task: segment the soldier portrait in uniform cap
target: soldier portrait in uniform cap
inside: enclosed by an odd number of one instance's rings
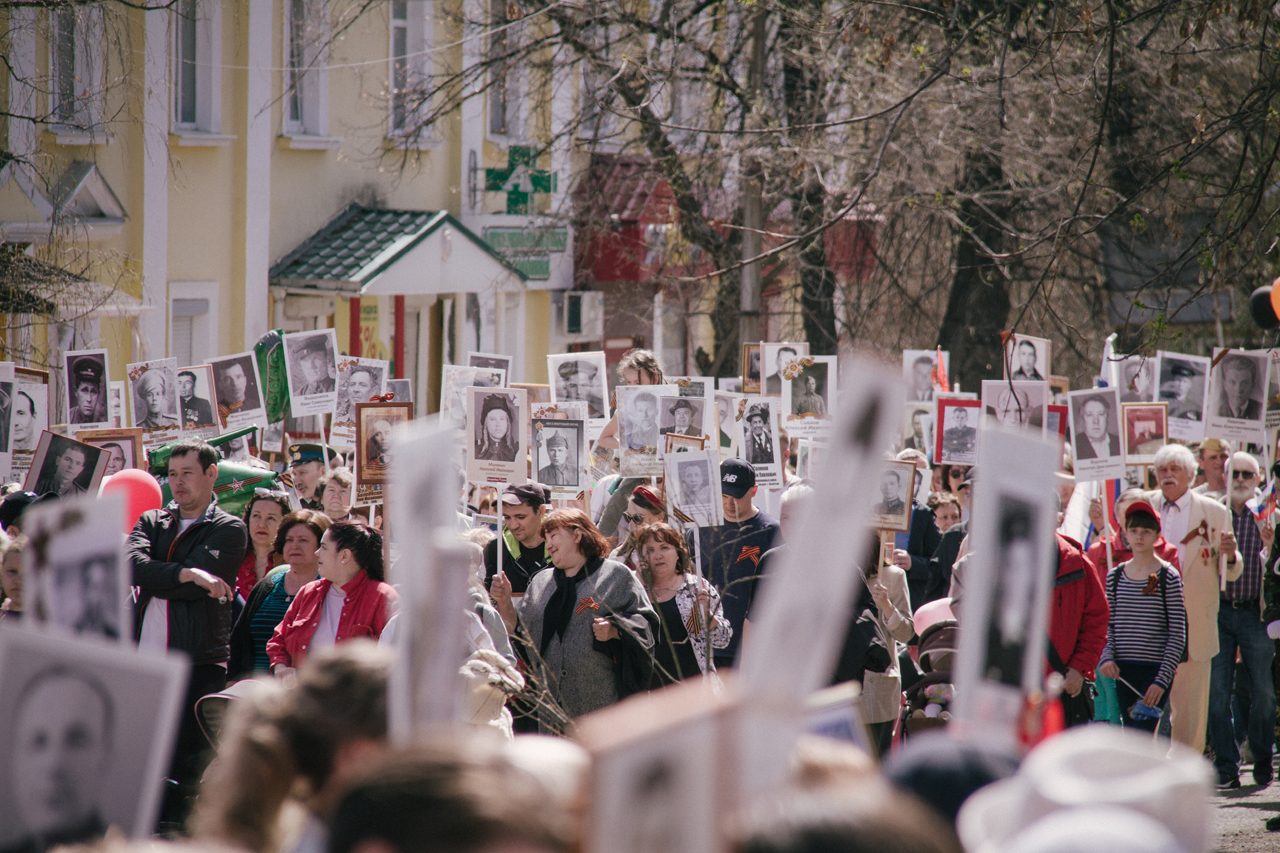
[[[601,419],[609,417],[607,398],[607,381],[603,352],[575,353],[548,357],[548,364],[553,386],[552,401],[586,402],[588,410],[588,418]]]
[[[971,465],[976,462],[976,449],[977,427],[980,411],[980,403],[976,400],[944,398],[938,400],[938,423],[936,431],[937,453],[936,464]]]
[[[579,457],[583,424],[577,421],[556,420],[552,421],[535,421],[533,425],[538,482],[551,487],[571,487],[576,488],[580,486]]]
[[[1157,369],[1158,383],[1154,402],[1166,402],[1169,406],[1167,412],[1169,437],[1183,441],[1194,441],[1202,439],[1205,433],[1206,407],[1209,385],[1209,358],[1176,353],[1158,352],[1157,357]]]
[[[93,425],[102,427],[108,424],[106,350],[69,352],[66,357],[67,395],[68,422],[73,425]]]
[[[175,431],[179,428],[178,407],[178,392],[176,372],[176,358],[130,364],[128,370],[133,397],[132,402],[133,426],[141,428],[148,432],[163,431]]]
[[[284,335],[283,342],[288,386],[290,394],[290,413],[296,418],[314,415],[333,414],[337,403],[337,349],[336,330],[329,328],[305,332],[291,332]]]

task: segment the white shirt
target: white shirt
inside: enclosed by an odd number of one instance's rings
[[[1190,508],[1192,500],[1189,489],[1175,502],[1171,504],[1161,496],[1159,510],[1161,514],[1162,532],[1167,542],[1176,546],[1179,558],[1179,565],[1185,567],[1185,546],[1181,543],[1188,533]]]
[[[331,586],[325,598],[319,622],[311,641],[309,652],[333,646],[335,643],[342,611],[345,601],[345,594],[336,584]]]
[[[168,600],[153,596],[148,603],[144,613],[142,628],[140,633],[139,644],[140,648],[150,648],[162,651],[168,649]],[[179,536],[199,520],[198,518],[186,519],[179,518]]]

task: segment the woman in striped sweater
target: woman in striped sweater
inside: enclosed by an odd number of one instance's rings
[[[1138,501],[1129,505],[1123,521],[1133,557],[1113,569],[1108,576],[1106,588],[1110,612],[1107,641],[1099,670],[1102,675],[1118,679],[1117,690],[1123,726],[1155,731],[1159,715],[1135,716],[1132,708],[1139,700],[1152,708],[1163,708],[1178,663],[1183,659],[1186,647],[1186,616],[1181,577],[1173,566],[1155,555],[1154,546],[1160,535],[1161,520],[1157,511],[1147,501]]]

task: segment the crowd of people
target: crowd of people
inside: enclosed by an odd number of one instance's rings
[[[135,591],[135,643],[183,654],[192,664],[160,830],[250,850],[571,850],[577,843],[590,758],[568,740],[577,717],[696,678],[716,684],[739,663],[756,605],[815,491],[787,465],[782,488],[764,492],[748,459],[724,458],[719,469],[724,526],[687,529],[669,517],[661,479],[605,475],[582,501],[554,501],[548,483],[511,483],[477,508],[480,492],[462,493],[456,526],[472,557],[466,680],[474,732],[407,750],[389,749],[387,719],[388,648],[396,642],[397,578],[423,567],[396,548],[394,532],[351,509],[352,475],[332,448],[303,444],[290,447],[285,490],[258,490],[238,518],[221,510],[214,494],[220,453],[203,440],[173,444],[166,468],[171,504],[142,514],[125,545]],[[1153,487],[1126,489],[1110,507],[1099,497],[1089,502],[1090,542],[1059,533],[1043,666],[1068,727],[1083,727],[1080,743],[1101,750],[1115,727],[1146,733],[1137,767],[1164,736],[1176,744],[1169,760],[1194,767],[1207,745],[1220,789],[1238,788],[1246,765],[1256,786],[1272,782],[1276,700],[1271,668],[1280,628],[1273,518],[1253,509],[1265,479],[1257,458],[1212,438],[1193,448],[1171,443],[1155,454]],[[926,623],[952,619],[965,631],[965,567],[982,558],[967,539],[980,472],[969,466],[932,465],[925,451],[904,448],[896,457],[915,466],[908,527],[885,553],[877,540],[853,562],[864,581],[830,674],[829,683],[857,682],[870,756],[830,745],[799,753],[790,786],[766,807],[725,814],[723,833],[731,849],[746,851],[877,850],[885,837],[899,850],[960,850],[961,801],[986,785],[1019,773],[1019,755],[910,732],[908,692],[926,676],[918,645]],[[0,503],[5,545],[0,553],[1,621],[22,619],[22,511],[47,497],[13,490]],[[619,384],[661,385],[665,375],[652,353],[636,349],[617,366]],[[215,734],[201,711],[211,696],[229,705]],[[1060,474],[1063,506],[1075,489],[1067,453]],[[609,424],[598,443],[618,447],[617,424]],[[501,514],[497,533],[475,519]],[[1142,816],[1160,820],[1160,803]]]

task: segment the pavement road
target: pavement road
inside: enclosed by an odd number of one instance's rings
[[[1215,797],[1215,850],[1225,853],[1258,853],[1265,851],[1280,851],[1280,832],[1268,832],[1264,824],[1269,817],[1280,815],[1280,782],[1273,781],[1268,787],[1259,787],[1252,784],[1251,768],[1246,768],[1241,774],[1242,788],[1233,791],[1218,792]]]

